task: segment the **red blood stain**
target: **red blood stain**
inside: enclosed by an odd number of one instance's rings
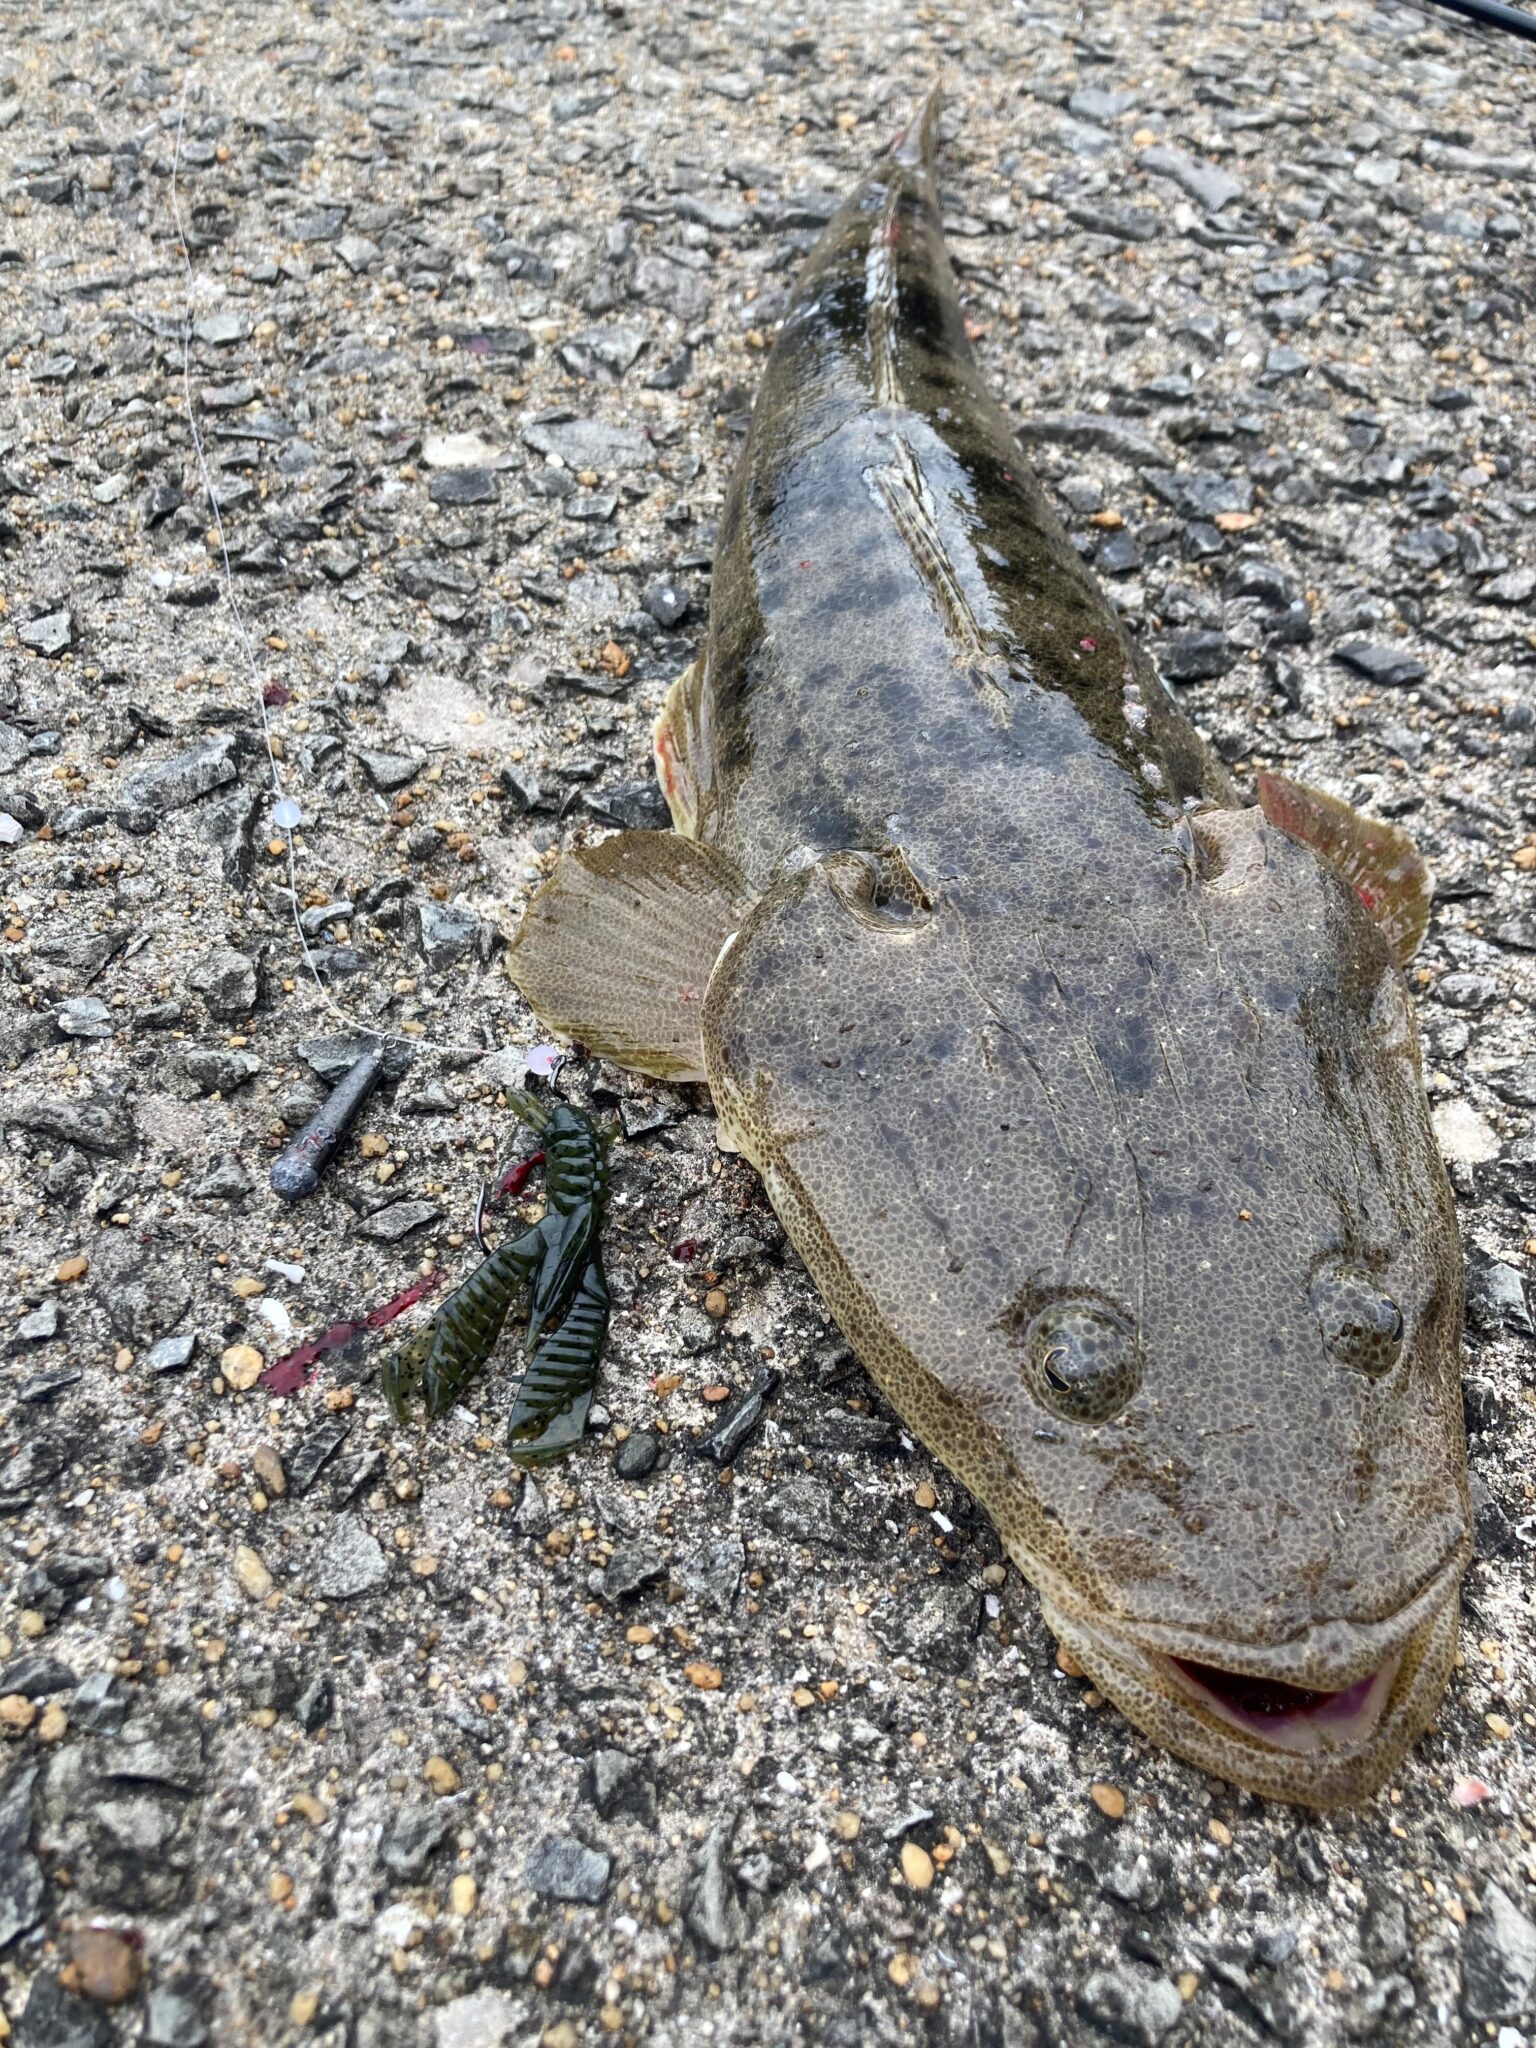
[[[545,1161],[546,1154],[542,1151],[538,1151],[508,1169],[498,1181],[489,1199],[492,1205],[521,1195],[534,1168]]]
[[[444,1269],[434,1266],[431,1271],[385,1303],[367,1312],[362,1321],[365,1328],[375,1330],[386,1326],[440,1285],[444,1274]]]
[[[441,1284],[445,1269],[435,1268],[395,1296],[357,1318],[339,1320],[263,1370],[258,1383],[270,1393],[281,1396],[293,1393],[311,1383],[319,1358],[350,1343],[361,1333],[383,1328]]]

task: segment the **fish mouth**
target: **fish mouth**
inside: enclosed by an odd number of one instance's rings
[[[1252,1740],[1301,1756],[1358,1749],[1376,1733],[1406,1654],[1400,1651],[1375,1671],[1338,1690],[1319,1690],[1227,1670],[1194,1660],[1164,1655],[1157,1658],[1167,1678],[1214,1718]]]
[[[1325,1809],[1367,1800],[1379,1790],[1432,1719],[1455,1657],[1461,1559],[1457,1557],[1390,1623],[1354,1628],[1331,1623],[1300,1644],[1229,1650],[1206,1639],[1167,1647],[1147,1639],[1165,1632],[1063,1609],[1042,1596],[1043,1618],[1097,1686],[1144,1733],[1194,1764],[1262,1796]],[[1313,1680],[1311,1686],[1278,1676],[1282,1668]]]

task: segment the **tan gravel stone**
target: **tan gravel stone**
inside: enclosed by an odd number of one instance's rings
[[[432,1755],[423,1768],[423,1777],[439,1797],[450,1796],[461,1788],[462,1781],[459,1773],[449,1761],[440,1755]]]
[[[85,1927],[70,1935],[68,1960],[59,1977],[66,1989],[107,2006],[122,2003],[136,1991],[144,1970],[143,1944],[119,1930],[101,1927]]]
[[[235,1549],[232,1566],[235,1578],[248,1597],[256,1601],[264,1600],[273,1590],[273,1578],[259,1554],[250,1546],[242,1544]]]
[[[237,1344],[227,1347],[221,1354],[220,1369],[226,1383],[237,1391],[245,1391],[254,1386],[264,1366],[262,1354],[251,1345]]]

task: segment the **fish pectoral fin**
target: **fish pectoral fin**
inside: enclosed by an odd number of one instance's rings
[[[531,899],[509,953],[509,973],[544,1025],[623,1065],[664,1080],[704,1080],[700,1018],[704,993],[720,951],[750,908],[751,895],[733,862],[711,847],[663,831],[623,831],[599,845],[564,854],[550,880]]]
[[[1433,889],[1431,872],[1409,835],[1399,827],[1363,815],[1339,798],[1290,778],[1261,772],[1258,778],[1259,803],[1266,818],[1288,836],[1308,846],[1347,881],[1382,932],[1400,964],[1406,964],[1421,943],[1428,925]]]
[[[675,830],[688,839],[697,837],[703,800],[695,761],[693,740],[697,705],[704,687],[703,656],[689,665],[670,685],[652,733],[653,757],[659,786],[667,801]]]

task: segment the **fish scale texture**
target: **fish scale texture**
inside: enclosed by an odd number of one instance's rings
[[[158,8],[13,6],[0,59],[0,354],[0,812],[4,812],[0,1362],[0,1996],[15,2039],[489,2048],[502,2042],[1092,2044],[1521,2042],[1532,2030],[1531,1324],[1536,556],[1529,298],[1536,78],[1523,48],[1400,6],[821,8],[811,17],[568,4]],[[606,1251],[612,1334],[585,1447],[519,1482],[505,1454],[512,1341],[432,1431],[396,1427],[376,1383],[385,1337],[279,1401],[251,1382],[305,1335],[400,1291],[429,1257],[469,1270],[478,1172],[535,1149],[504,1100],[534,1029],[501,952],[557,847],[663,822],[649,735],[669,685],[702,650],[710,563],[750,404],[803,255],[939,71],[948,94],[940,194],[974,352],[1070,536],[1246,799],[1261,768],[1301,777],[1406,825],[1440,880],[1431,931],[1412,968],[1432,1108],[1469,1257],[1466,1381],[1476,1539],[1454,1669],[1435,1725],[1367,1807],[1319,1817],[1240,1795],[1137,1734],[1074,1674],[992,1528],[855,1366],[745,1163],[719,1154],[707,1098],[591,1063],[566,1069],[571,1098],[618,1125]],[[190,393],[289,790],[306,935],[340,1016],[321,1001],[293,930],[255,705],[188,428],[172,169],[192,252]],[[384,1082],[308,1204],[280,1204],[266,1171],[345,1065],[353,1023],[401,1030]],[[765,1368],[781,1374],[727,1468],[688,1452]]]

